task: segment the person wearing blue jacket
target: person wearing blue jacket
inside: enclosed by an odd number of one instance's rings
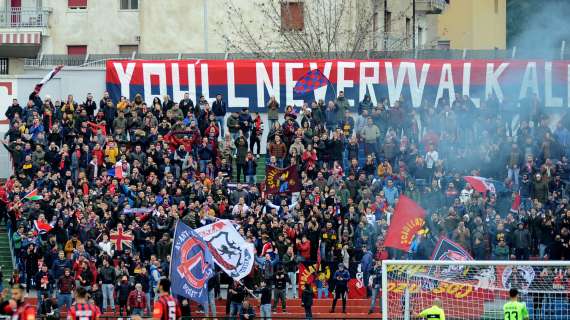
[[[333,304],[332,305],[331,313],[334,313],[337,301],[340,297],[342,300],[343,309],[343,313],[346,313],[346,302],[348,287],[348,282],[350,279],[350,273],[346,269],[343,263],[338,265],[338,270],[335,272],[334,277],[335,283]]]

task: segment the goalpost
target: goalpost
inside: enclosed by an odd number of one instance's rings
[[[510,288],[517,288],[519,292],[519,300],[527,305],[530,319],[570,320],[570,261],[439,261],[387,260],[382,262],[382,291],[381,300],[383,320],[401,320],[417,319],[417,315],[424,309],[431,307],[434,299],[440,298],[447,319],[497,319],[504,320],[503,305],[507,301]]]

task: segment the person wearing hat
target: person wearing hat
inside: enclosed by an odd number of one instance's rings
[[[347,286],[350,279],[350,273],[345,268],[344,264],[342,263],[338,265],[338,269],[335,273],[333,278],[335,279],[334,286],[334,297],[332,305],[330,312],[333,313],[335,312],[335,308],[339,297],[342,299],[343,313],[346,313],[346,308],[347,290],[348,292]]]

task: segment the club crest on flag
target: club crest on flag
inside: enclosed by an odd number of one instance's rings
[[[202,304],[206,302],[208,297],[207,292],[207,281],[214,275],[213,262],[213,257],[204,240],[193,230],[182,222],[178,222],[176,227],[172,251],[171,268],[172,293],[183,296]]]
[[[229,236],[227,232],[222,231],[217,234],[211,238],[208,242],[208,246],[210,247],[212,254],[216,256],[216,260],[223,264],[229,270],[235,270],[240,268],[243,264],[241,251],[235,242],[229,241]],[[214,249],[216,248],[221,248],[218,250]]]
[[[211,224],[196,229],[196,233],[204,239],[210,252],[213,257],[213,260],[223,271],[236,280],[240,280],[249,274],[254,264],[254,245],[244,240],[230,220],[219,220]]]

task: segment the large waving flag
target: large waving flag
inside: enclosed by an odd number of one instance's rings
[[[132,241],[134,240],[134,236],[133,236],[131,231],[125,231],[123,227],[118,225],[117,230],[115,230],[110,232],[110,240],[115,246],[116,250],[121,251],[123,251],[125,246],[131,248],[132,246]]]
[[[172,293],[175,295],[180,295],[195,301],[200,304],[205,304],[208,299],[207,281],[214,275],[214,264],[213,257],[204,239],[195,231],[180,221],[179,220],[176,226],[171,256],[170,277],[172,285]]]
[[[211,224],[202,227],[195,230],[206,242],[216,264],[226,273],[235,280],[240,280],[249,274],[255,262],[254,255],[254,245],[246,241],[238,232],[230,220],[219,220]]]
[[[484,195],[488,192],[495,194],[499,193],[503,193],[507,190],[503,182],[487,178],[476,176],[464,176],[464,180],[470,184],[473,188],[475,190]]]
[[[45,75],[41,81],[35,86],[34,91],[37,95],[40,92],[44,84],[45,84],[55,77],[56,74],[60,72],[60,71],[63,67],[63,65],[59,65],[55,67],[49,72],[49,73]]]
[[[299,175],[297,170],[297,166],[295,165],[285,168],[280,168],[272,166],[266,166],[266,179],[265,184],[267,193],[276,194],[280,193],[284,193],[299,192],[301,189],[301,183]]]
[[[325,86],[330,83],[329,79],[318,69],[316,69],[308,72],[297,80],[296,84],[293,89],[295,93],[300,94],[304,94],[319,88]]]
[[[408,251],[416,234],[422,230],[425,223],[425,210],[412,200],[404,195],[401,195],[398,201],[385,238],[385,246],[397,249],[404,251]]]

